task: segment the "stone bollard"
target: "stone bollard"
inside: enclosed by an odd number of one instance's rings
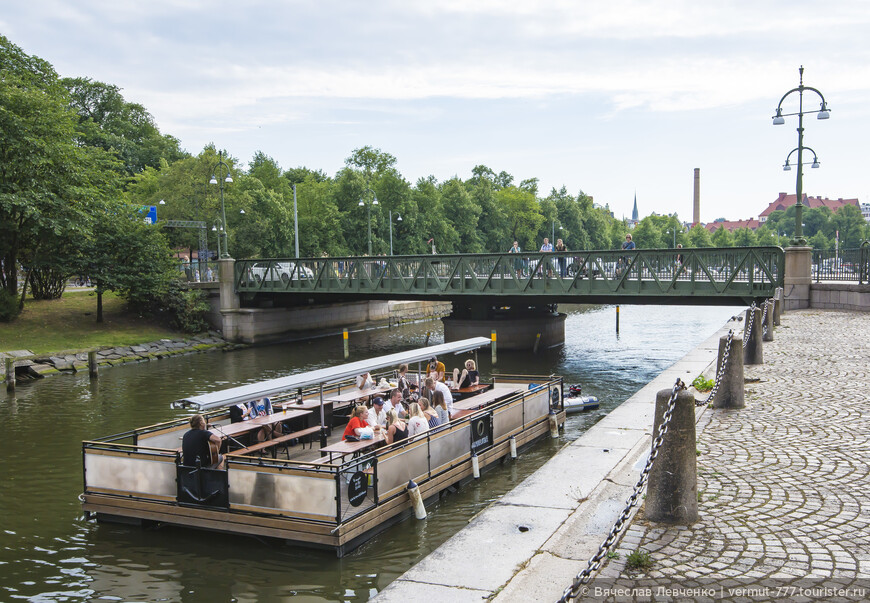
[[[775,297],[778,297],[781,303],[781,313],[786,313],[785,302],[785,292],[783,286],[776,289]]]
[[[92,379],[97,379],[99,375],[98,370],[98,365],[96,357],[97,355],[96,351],[88,351],[88,363],[89,377]]]
[[[774,340],[773,329],[774,325],[773,320],[774,308],[774,304],[773,300],[767,300],[765,304],[766,315],[764,316],[763,333],[762,340],[765,342],[770,342]]]
[[[5,358],[5,371],[6,387],[7,391],[14,391],[16,386],[16,377],[15,372],[14,359],[10,357],[11,358]]]
[[[749,331],[749,337],[744,348],[744,364],[763,364],[763,354],[761,330],[761,309],[757,307],[753,308],[751,307],[747,309],[744,330],[744,339],[746,336],[746,332]],[[752,325],[750,330],[750,320]]]
[[[668,429],[649,474],[647,494],[645,504],[645,515],[650,521],[687,525],[698,520],[695,415],[694,395],[684,389],[678,393]],[[662,390],[657,393],[653,437],[657,434],[671,395],[671,390]]]
[[[744,380],[743,361],[744,357],[741,337],[735,335],[732,339],[725,370],[720,379],[717,391],[712,403],[714,408],[736,409],[745,407],[744,396]],[[720,338],[717,366],[717,375],[719,374],[727,343],[728,337],[724,336]]]
[[[782,297],[782,290],[778,288],[774,296],[773,303],[773,323],[775,326],[779,326],[781,322],[781,316],[783,308]]]

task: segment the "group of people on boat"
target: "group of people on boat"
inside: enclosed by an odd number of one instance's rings
[[[382,433],[387,444],[402,440],[449,423],[451,417],[454,413],[452,392],[445,378],[446,367],[436,357],[432,357],[427,366],[426,376],[420,389],[411,384],[407,376],[408,365],[403,364],[399,367],[396,387],[390,390],[388,400],[378,396],[373,398],[370,408],[363,404],[355,406],[342,437],[346,441],[374,438],[376,434]],[[458,390],[480,384],[480,376],[474,361],[469,359],[465,362],[463,370],[453,369],[453,384]],[[366,373],[357,378],[357,385],[363,391],[374,388],[374,380]]]

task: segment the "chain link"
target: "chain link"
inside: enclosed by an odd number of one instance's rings
[[[721,383],[724,376],[730,353],[734,332],[730,328],[724,350],[722,363],[717,372],[716,378],[714,386],[706,400],[695,400],[695,406],[702,406],[711,402],[718,391]]]
[[[770,305],[770,300],[765,300],[763,312],[761,320],[762,330],[763,335],[767,335],[768,333],[767,317],[769,305]]]
[[[558,603],[566,603],[580,595],[581,587],[591,581],[593,573],[597,571],[611,546],[615,543],[618,535],[625,527],[632,508],[637,505],[641,493],[647,481],[649,473],[658,454],[659,449],[668,430],[678,393],[687,388],[681,379],[677,379],[674,385],[656,437],[653,441],[650,455],[631,494],[627,500],[625,507],[612,527],[608,535],[599,547],[598,551],[588,562],[587,566],[583,571],[576,575],[571,585],[565,589]]]
[[[747,316],[748,320],[748,324],[745,325],[745,329],[743,343],[743,347],[745,350],[750,340],[754,323],[754,312],[756,308],[756,303],[753,301],[750,307],[750,311]]]

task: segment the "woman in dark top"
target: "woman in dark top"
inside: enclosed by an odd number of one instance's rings
[[[408,428],[404,421],[398,418],[398,413],[394,410],[392,410],[387,413],[387,431],[385,437],[387,444],[391,444],[408,438]]]
[[[454,369],[453,376],[454,387],[461,389],[473,386],[479,384],[480,380],[479,372],[476,369],[474,361],[469,359],[465,362],[465,366],[460,376],[459,369]]]

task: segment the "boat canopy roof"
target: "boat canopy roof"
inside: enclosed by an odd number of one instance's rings
[[[341,365],[235,387],[205,394],[184,398],[171,403],[172,408],[191,407],[200,410],[208,410],[250,401],[284,392],[322,384],[336,382],[388,367],[425,361],[432,357],[450,354],[458,354],[490,345],[491,339],[484,337],[476,337],[458,341],[421,348]]]

